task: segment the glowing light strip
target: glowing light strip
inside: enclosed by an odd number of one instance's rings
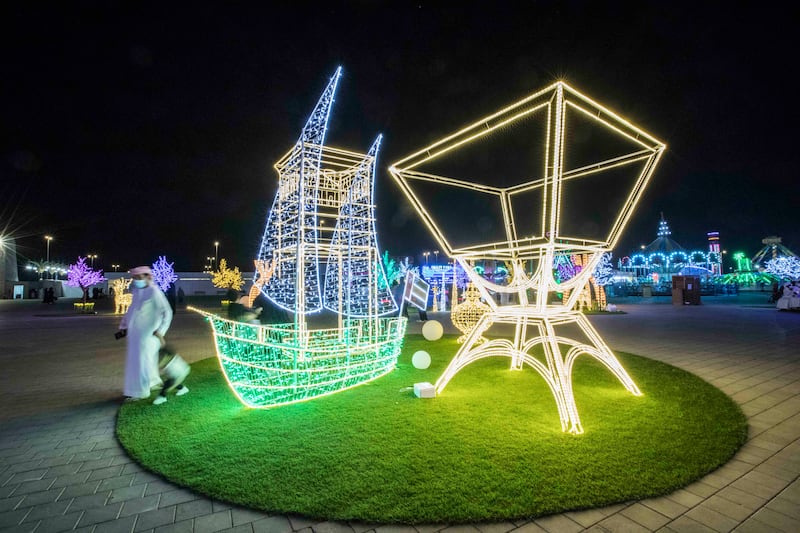
[[[616,245],[622,232],[630,219],[631,215],[642,196],[644,190],[652,176],[666,147],[662,147],[649,162],[627,199],[610,232],[607,240],[609,249],[613,249]]]
[[[656,141],[655,145],[644,143],[638,136],[632,135],[625,131],[621,128],[600,117],[598,114],[594,114],[573,102],[567,101],[566,103],[570,108],[582,113],[591,119],[603,125],[609,129],[625,137],[635,143],[652,152],[658,149],[662,144]]]
[[[626,119],[617,114],[566,84],[562,83],[565,89],[573,96],[585,102],[594,107],[600,112],[610,116],[614,121],[627,127],[634,131],[638,135],[647,139],[654,145],[658,145],[664,149],[666,145],[639,128],[635,126]]]
[[[402,173],[405,178],[421,181],[425,181],[463,188],[491,194],[499,195],[503,193],[505,189],[485,185],[477,184],[470,182],[433,174],[407,170],[403,169]]]
[[[435,155],[430,154],[432,150],[454,140],[476,128],[483,128],[486,130],[471,136],[469,140],[474,140],[493,130],[486,126],[486,123],[536,99],[546,94],[559,84],[557,83],[549,87],[516,103],[509,106],[462,129],[395,163],[395,166],[411,169],[423,162],[451,150],[448,148],[435,152]],[[521,113],[515,116],[518,119],[547,106],[547,101],[545,103],[538,105],[526,112]],[[463,145],[466,141],[459,141],[455,144],[459,146]],[[423,160],[419,161],[415,160],[421,156],[425,156]],[[504,126],[509,121],[503,121]]]

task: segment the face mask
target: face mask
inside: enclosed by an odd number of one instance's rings
[[[147,285],[147,280],[141,279],[137,279],[133,280],[133,286],[136,288],[145,288]]]

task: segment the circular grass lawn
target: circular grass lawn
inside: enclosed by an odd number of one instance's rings
[[[431,343],[416,335],[408,335],[396,371],[360,387],[307,402],[265,410],[247,409],[230,392],[215,357],[196,363],[186,383],[192,392],[155,407],[148,401],[125,403],[118,414],[117,435],[127,451],[147,468],[210,497],[271,512],[297,513],[320,519],[400,523],[452,523],[519,519],[665,494],[691,482],[726,462],[746,440],[747,422],[739,407],[720,391],[687,371],[623,352],[617,355],[644,395],[633,397],[605,368],[589,356],[579,357],[572,374],[576,399],[585,433],[577,436],[561,432],[555,401],[540,375],[531,369],[509,372],[509,358],[486,358],[463,369],[437,399],[417,399],[412,392],[414,382],[435,381],[459,347],[453,336]],[[411,365],[411,355],[422,348],[432,354],[432,367],[420,371]]]

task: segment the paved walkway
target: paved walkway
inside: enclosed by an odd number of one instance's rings
[[[73,316],[66,301],[49,308],[37,302],[0,302],[0,531],[14,531],[154,532],[223,530],[247,532],[360,533],[506,532],[637,531],[800,531],[800,313],[779,312],[765,305],[765,294],[705,299],[701,307],[672,307],[666,299],[622,300],[620,307],[627,315],[592,315],[591,320],[612,348],[650,356],[693,372],[721,388],[741,405],[750,423],[749,440],[729,463],[698,481],[667,496],[525,521],[459,526],[434,525],[418,527],[349,523],[318,522],[301,517],[264,514],[210,500],[144,471],[126,455],[114,436],[115,416],[120,404],[124,346],[111,337],[118,319],[110,315]],[[212,355],[211,337],[206,324],[194,314],[178,312],[170,336],[191,362]]]

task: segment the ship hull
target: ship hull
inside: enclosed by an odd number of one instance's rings
[[[381,377],[395,368],[408,322],[405,317],[377,318],[345,321],[342,328],[307,330],[302,334],[295,324],[275,324],[261,325],[238,322],[200,311],[208,318],[213,330],[220,366],[232,391],[244,405],[254,408],[268,408],[308,400],[342,391]]]

